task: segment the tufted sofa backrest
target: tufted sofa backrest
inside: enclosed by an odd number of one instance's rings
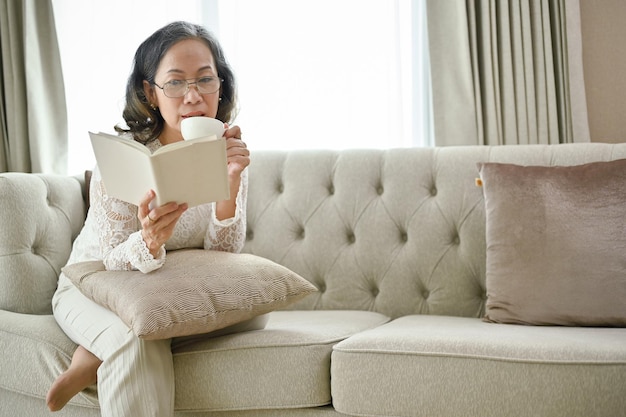
[[[248,204],[248,233],[244,251],[266,257],[289,267],[314,283],[321,291],[295,304],[292,308],[315,309],[357,309],[372,310],[394,317],[409,314],[435,314],[477,316],[483,315],[485,295],[485,218],[482,190],[475,185],[476,163],[486,161],[534,165],[574,165],[588,162],[626,158],[626,144],[604,144],[532,145],[484,147],[417,148],[385,150],[309,151],[255,151],[252,157]],[[52,312],[50,303],[60,269],[68,259],[72,242],[82,227],[86,210],[82,178],[38,174],[0,173],[0,309],[23,313],[46,314]]]
[[[85,210],[81,180],[75,177],[18,173],[0,173],[0,309],[21,313],[34,314],[51,314],[51,298],[56,287],[59,273],[69,257],[72,243],[83,225]]]
[[[247,241],[243,251],[266,257],[289,267],[315,284],[321,291],[297,303],[293,308],[318,309],[355,309],[372,310],[394,317],[410,314],[434,314],[479,317],[484,313],[485,293],[485,217],[482,189],[476,186],[477,162],[493,161],[526,165],[575,165],[593,161],[626,158],[626,144],[570,144],[566,145],[534,145],[395,149],[388,150],[312,151],[266,151],[253,153],[250,174]]]

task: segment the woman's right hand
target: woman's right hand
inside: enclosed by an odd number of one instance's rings
[[[168,203],[150,210],[150,203],[155,199],[156,195],[151,189],[140,202],[138,209],[138,217],[141,223],[142,227],[141,231],[143,239],[152,255],[157,258],[160,249],[171,236],[178,220],[188,207],[187,203],[179,204],[172,202]]]

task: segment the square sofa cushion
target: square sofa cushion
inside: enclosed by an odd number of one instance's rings
[[[573,166],[524,166],[496,163],[478,163],[485,201],[486,223],[486,284],[487,296],[485,321],[539,325],[598,326],[626,326],[626,159],[607,162],[597,162]]]
[[[148,273],[137,271],[107,271],[101,261],[87,261],[65,266],[63,272],[85,296],[117,314],[133,331],[138,337],[149,340],[208,333],[284,307],[318,290],[311,283],[287,268],[259,256],[198,249],[168,251],[166,263],[159,269]]]

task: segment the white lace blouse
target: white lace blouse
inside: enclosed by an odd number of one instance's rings
[[[90,260],[102,260],[107,270],[138,270],[146,273],[159,268],[165,263],[166,251],[185,248],[200,248],[233,252],[240,252],[244,244],[246,230],[247,170],[243,170],[240,188],[236,198],[236,212],[234,217],[221,221],[215,217],[215,203],[205,204],[189,208],[178,221],[171,237],[161,249],[157,258],[151,255],[141,236],[141,226],[137,214],[138,206],[107,196],[99,171],[96,165],[93,171],[90,188],[90,208],[83,228],[74,243],[68,264]],[[158,140],[150,141],[146,146],[153,152],[162,145]]]

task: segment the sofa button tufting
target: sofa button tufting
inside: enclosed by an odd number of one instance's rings
[[[283,184],[279,184],[277,188],[278,193],[282,193],[281,194],[284,192],[284,188]]]
[[[248,230],[246,234],[246,240],[252,240],[254,236],[254,234],[252,230]]]
[[[408,240],[408,234],[406,232],[402,232],[401,235],[401,239],[403,242],[407,242]]]
[[[437,195],[437,189],[434,185],[430,190],[431,197],[432,195],[433,197]]]
[[[330,195],[334,195],[335,191],[335,189],[333,185],[332,184],[328,187],[328,191]]]
[[[424,290],[422,293],[422,297],[426,300],[429,298],[430,294],[428,290]]]
[[[381,185],[380,184],[377,188],[377,193],[379,196],[383,194],[384,190],[384,187]]]
[[[355,235],[352,233],[348,233],[347,238],[348,242],[352,244],[355,243]]]

